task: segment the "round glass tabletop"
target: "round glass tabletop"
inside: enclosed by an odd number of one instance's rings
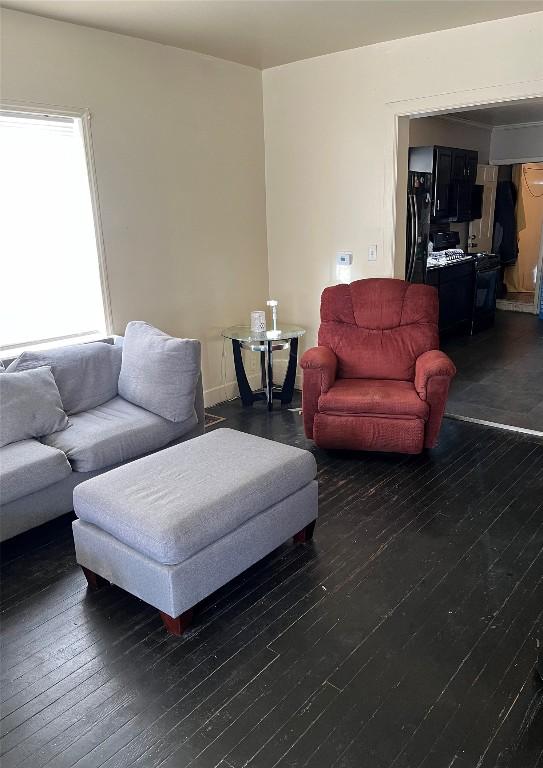
[[[278,331],[269,330],[262,332],[253,332],[249,326],[234,326],[226,328],[221,332],[225,338],[234,339],[244,343],[262,342],[298,338],[305,334],[305,329],[295,325],[283,323],[278,320]]]

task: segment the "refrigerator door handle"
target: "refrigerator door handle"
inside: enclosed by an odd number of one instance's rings
[[[408,281],[412,280],[415,269],[416,257],[416,248],[418,237],[418,224],[417,215],[416,196],[410,193],[409,197],[411,224],[411,238],[409,264]]]
[[[419,213],[417,204],[417,200],[415,195],[413,195],[413,215],[415,226],[414,245],[413,249],[415,258],[416,256],[416,251],[418,243],[419,237]]]
[[[411,271],[412,273],[413,243],[413,227],[412,206],[411,193],[408,193],[407,200],[407,230],[406,259],[406,280],[410,282]]]

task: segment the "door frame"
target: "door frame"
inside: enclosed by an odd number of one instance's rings
[[[388,259],[388,271],[390,276],[403,278],[405,273],[405,237],[407,169],[409,142],[409,120],[414,117],[438,116],[456,111],[461,111],[526,99],[543,97],[543,78],[535,80],[502,84],[481,88],[442,93],[386,103],[386,121],[385,164],[383,199],[383,237],[384,253]]]
[[[537,274],[535,287],[534,304],[534,314],[538,315],[540,311],[540,300],[542,288],[543,278],[542,274],[543,270],[543,223],[542,225],[540,234],[539,249],[539,260],[537,266]]]

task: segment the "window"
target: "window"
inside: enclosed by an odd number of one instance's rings
[[[106,313],[87,160],[83,121],[85,117],[76,117],[0,110],[0,350],[7,351],[82,336],[106,333]]]

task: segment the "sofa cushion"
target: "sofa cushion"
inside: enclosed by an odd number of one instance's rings
[[[51,435],[43,439],[43,442],[64,452],[75,471],[82,472],[94,471],[110,467],[159,449],[186,433],[196,425],[196,417],[194,413],[186,422],[174,423],[132,404],[118,396],[107,403],[70,417],[70,427],[64,432]]]
[[[37,440],[29,439],[10,444],[0,448],[0,503],[5,504],[40,490],[62,480],[71,474],[71,467],[64,454],[60,451],[43,444]]]
[[[123,345],[122,365],[119,380],[119,394],[125,399],[173,422],[183,422],[194,414],[195,393],[200,370],[200,342],[192,339],[176,339],[142,321],[133,321],[127,325]]]
[[[57,384],[65,411],[70,415],[96,407],[116,397],[123,347],[102,342],[91,343],[74,345],[36,352],[24,352],[8,367],[8,372],[25,370],[50,365]]]
[[[428,404],[420,399],[412,382],[387,380],[338,379],[330,389],[319,398],[318,409],[321,413],[352,415],[357,414],[386,415],[426,419],[428,415]]]
[[[219,429],[117,469],[79,485],[74,492],[74,508],[79,518],[100,528],[131,547],[162,563],[175,564],[184,561],[200,550],[238,528],[251,518],[286,498],[312,481],[316,474],[316,463],[312,454],[304,450],[229,429]]]
[[[19,441],[41,436],[64,429],[68,426],[68,419],[63,409],[59,392],[50,368],[45,367],[37,369],[12,373],[7,372],[0,375],[0,447]]]

